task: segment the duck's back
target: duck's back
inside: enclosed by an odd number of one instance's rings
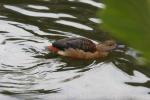
[[[69,49],[70,48],[82,50],[86,52],[95,52],[96,50],[96,46],[91,40],[84,38],[64,38],[66,39],[61,39],[53,43],[52,45],[57,48],[61,50]]]

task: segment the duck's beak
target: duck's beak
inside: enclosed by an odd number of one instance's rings
[[[126,50],[126,46],[124,45],[117,45],[116,47],[109,51],[125,51]]]

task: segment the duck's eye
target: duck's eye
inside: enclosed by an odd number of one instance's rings
[[[115,44],[113,43],[109,44],[106,45],[108,46],[113,46]]]
[[[109,40],[104,42],[106,46],[111,47],[115,46],[116,42],[114,41]]]

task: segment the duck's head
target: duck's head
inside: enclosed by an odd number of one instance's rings
[[[107,40],[97,45],[97,50],[100,51],[105,51],[103,52],[107,51],[105,52],[110,51],[116,48],[117,46],[116,42],[113,40]]]

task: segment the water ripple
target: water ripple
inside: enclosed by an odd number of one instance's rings
[[[96,2],[92,0],[85,0],[87,1],[83,0],[79,0],[79,2],[87,3],[87,4],[100,8],[104,8],[106,6],[104,4],[97,2]]]
[[[40,10],[49,10],[49,8],[45,6],[35,5],[28,5],[28,7]]]
[[[12,10],[25,15],[35,17],[42,17],[55,18],[66,17],[73,18],[77,18],[73,16],[68,14],[61,13],[55,14],[57,13],[45,13],[37,12],[29,11],[19,7],[8,5],[4,5],[5,8]]]
[[[74,22],[63,20],[57,20],[56,23],[60,23],[61,24],[70,26],[81,29],[88,30],[94,30],[92,28],[82,24]]]
[[[148,93],[150,92],[149,86],[150,76],[149,72],[150,68],[144,65],[142,66],[137,64],[138,55],[135,51],[127,48],[122,43],[118,42],[118,47],[123,48],[111,52],[109,56],[103,59],[89,60],[80,60],[62,57],[51,52],[46,50],[45,47],[46,47],[58,39],[69,37],[84,37],[90,39],[96,43],[99,41],[103,41],[112,38],[107,33],[100,30],[98,24],[103,22],[96,17],[96,11],[100,8],[104,8],[105,6],[97,0],[35,0],[37,1],[29,0],[30,1],[23,0],[14,2],[9,0],[4,0],[0,7],[0,76],[0,93],[6,95],[0,95],[0,98],[6,100],[12,99],[12,96],[17,98],[20,100],[25,99],[36,100],[65,99],[95,99],[99,98],[110,99],[123,99],[138,99],[136,98],[145,99],[150,98]],[[11,97],[7,99],[8,98],[4,96],[7,95]]]

